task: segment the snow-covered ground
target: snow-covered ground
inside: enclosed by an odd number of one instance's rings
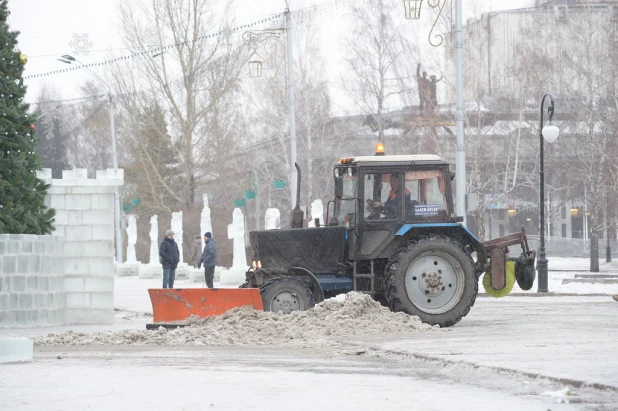
[[[536,286],[524,296],[516,286],[512,295],[501,299],[480,296],[468,315],[457,325],[445,330],[429,330],[413,327],[410,332],[396,334],[380,332],[363,325],[362,321],[384,321],[373,312],[368,318],[359,316],[357,330],[317,334],[312,344],[290,344],[286,338],[259,341],[254,345],[237,345],[232,341],[221,341],[221,345],[134,345],[37,346],[33,363],[0,365],[0,409],[20,410],[143,409],[270,409],[280,407],[302,410],[329,409],[379,409],[388,408],[428,410],[568,410],[618,410],[618,304],[609,297],[618,293],[616,284],[562,284],[562,279],[588,273],[588,259],[556,258],[549,257],[549,290],[555,295],[534,298]],[[46,334],[72,330],[78,333],[131,330],[142,330],[151,319],[151,307],[146,289],[160,287],[160,280],[143,280],[133,277],[117,277],[115,284],[115,324],[106,326],[85,326],[0,330],[0,335],[24,335],[43,340]],[[601,264],[601,273],[618,273],[618,265]],[[199,283],[177,281],[177,287],[202,287]],[[301,338],[312,339],[310,331]]]
[[[562,386],[542,387],[539,394],[520,394],[520,387],[509,387],[505,390],[490,386],[462,384],[447,378],[436,378],[411,371],[410,367],[416,365],[405,361],[365,359],[354,356],[350,358],[323,358],[327,353],[317,356],[312,352],[277,352],[273,349],[260,352],[232,350],[172,351],[165,348],[144,353],[107,351],[95,354],[68,352],[58,359],[56,352],[38,353],[38,360],[31,364],[5,366],[0,376],[0,406],[8,410],[147,410],[202,410],[206,409],[247,410],[291,409],[296,410],[374,410],[387,409],[410,410],[494,410],[498,407],[504,411],[539,410],[575,410],[577,406],[558,403],[575,397],[561,394]]]

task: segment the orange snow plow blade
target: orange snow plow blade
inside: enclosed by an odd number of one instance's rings
[[[195,288],[187,289],[148,289],[153,309],[153,323],[164,323],[184,320],[193,315],[201,318],[220,315],[233,308],[249,305],[258,310],[264,310],[259,289],[255,288],[221,289]]]

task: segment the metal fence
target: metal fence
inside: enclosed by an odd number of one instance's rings
[[[576,238],[571,239],[565,238],[546,238],[545,243],[545,247],[547,256],[564,257],[590,257],[590,239],[585,239],[587,240]],[[599,239],[599,258],[605,258],[606,252],[607,240],[603,239]],[[538,250],[538,236],[528,236],[528,243],[531,250]],[[618,240],[610,239],[610,244],[612,255],[618,258]]]

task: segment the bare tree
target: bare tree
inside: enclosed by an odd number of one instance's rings
[[[166,185],[162,188],[172,197],[188,205],[195,204],[197,187],[219,176],[220,169],[204,166],[207,160],[215,158],[222,159],[225,153],[217,152],[218,148],[233,146],[233,140],[229,140],[223,145],[217,140],[225,136],[208,132],[208,127],[229,113],[221,113],[221,101],[236,89],[241,66],[246,54],[243,48],[229,46],[218,36],[201,38],[207,34],[220,31],[229,23],[224,15],[216,12],[219,8],[210,0],[146,0],[128,3],[120,5],[121,35],[126,45],[136,52],[156,48],[157,52],[136,61],[131,73],[125,73],[126,79],[120,82],[120,90],[127,94],[143,93],[148,95],[147,101],[159,100],[167,114],[166,123],[173,142],[174,157],[178,159],[182,181],[174,185]],[[163,51],[160,46],[177,45]],[[229,11],[229,2],[222,11]]]
[[[51,168],[53,178],[61,178],[62,171],[70,168],[68,155],[69,155],[70,136],[68,132],[70,127],[63,115],[63,105],[55,103],[56,104],[43,104],[35,106],[34,115],[38,118],[35,122],[36,130],[36,135],[39,141],[35,149],[40,156],[42,168]],[[37,100],[43,102],[57,100],[59,97],[55,91],[45,87],[41,91]]]
[[[112,168],[113,163],[112,159],[111,138],[109,120],[109,113],[106,99],[94,99],[74,107],[75,115],[66,122],[69,126],[67,133],[72,143],[68,146],[68,162],[78,168],[86,168],[93,178],[96,170]],[[101,95],[102,91],[97,83],[88,80],[81,88],[82,95]],[[67,113],[63,112],[66,118]]]
[[[367,0],[351,5],[352,28],[344,40],[343,47],[346,51],[344,59],[350,71],[343,72],[342,84],[351,99],[364,114],[373,118],[379,141],[384,142],[385,114],[391,109],[401,107],[401,103],[406,101],[406,94],[411,93],[416,76],[415,71],[418,51],[411,41],[412,37],[406,30],[406,26],[402,20],[400,2],[389,0]]]
[[[297,159],[302,171],[301,194],[301,204],[307,204],[316,199],[328,200],[332,195],[332,167],[340,151],[341,139],[332,140],[329,127],[330,110],[329,91],[325,73],[325,63],[319,51],[315,30],[295,30],[294,43],[294,56],[297,139]],[[266,57],[264,76],[246,83],[247,93],[252,96],[253,126],[253,145],[259,148],[257,155],[252,162],[254,168],[267,161],[261,169],[269,185],[273,178],[287,178],[290,169],[289,134],[287,127],[289,123],[289,104],[286,86],[286,57],[282,43],[270,43],[266,50],[260,49],[260,53]],[[289,211],[295,204],[289,204],[289,191],[287,196],[277,193],[270,199],[275,201],[275,205]],[[286,223],[287,213],[284,213],[282,224]],[[262,200],[266,203],[268,197],[263,195]]]
[[[571,197],[582,197],[590,214],[588,224],[590,235],[590,271],[599,272],[599,233],[604,227],[603,219],[607,218],[603,211],[609,187],[613,185],[610,179],[610,170],[616,167],[616,150],[614,120],[616,115],[615,90],[616,85],[615,76],[616,50],[614,45],[615,25],[610,12],[587,5],[568,13],[560,29],[564,41],[568,41],[569,47],[561,50],[560,57],[563,61],[567,81],[562,84],[564,96],[568,96],[574,115],[574,121],[568,122],[572,141],[561,141],[561,145],[569,144],[569,148],[561,153],[563,160],[571,165],[568,175],[571,182]]]

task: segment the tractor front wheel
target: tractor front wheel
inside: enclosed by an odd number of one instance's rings
[[[281,312],[288,314],[294,311],[302,311],[307,310],[315,305],[315,299],[310,289],[300,280],[290,277],[282,277],[274,280],[261,287],[261,293],[264,311]]]
[[[409,242],[395,252],[387,264],[386,285],[386,298],[391,310],[397,312],[402,311],[408,314],[418,316],[425,323],[447,327],[455,324],[468,313],[475,301],[478,291],[478,284],[473,260],[460,244],[447,237],[432,237]]]

